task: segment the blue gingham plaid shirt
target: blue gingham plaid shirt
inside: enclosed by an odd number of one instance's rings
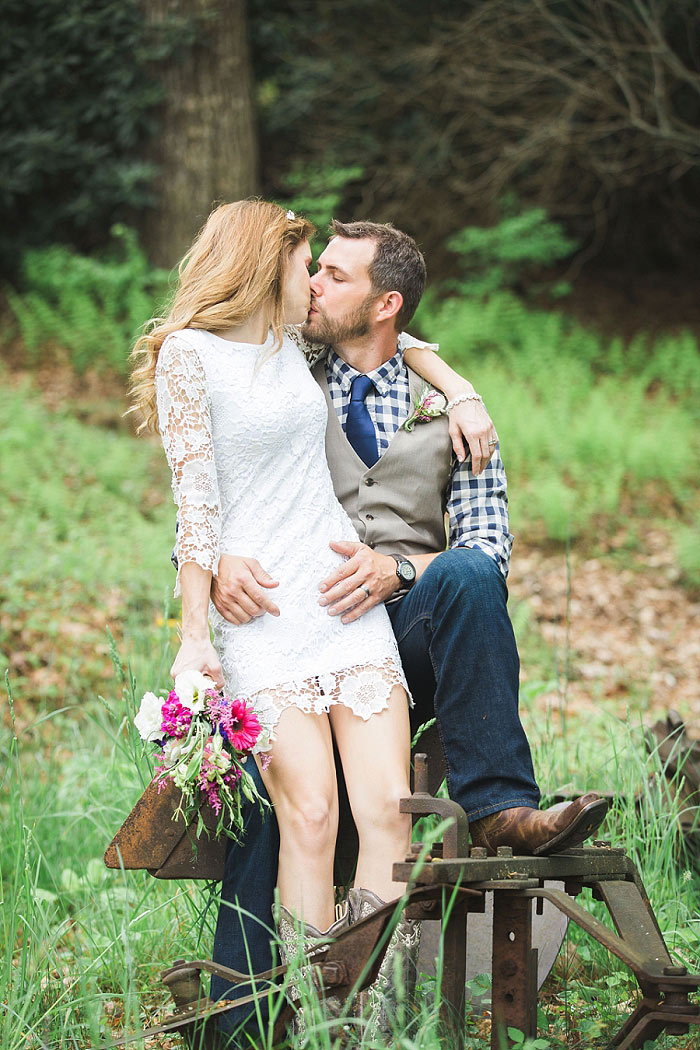
[[[449,516],[449,548],[476,547],[495,559],[503,575],[507,576],[513,539],[508,527],[507,492],[506,475],[497,446],[490,462],[480,476],[475,477],[471,470],[471,457],[469,451],[462,465],[453,456],[453,471],[446,509]],[[386,451],[394,434],[410,413],[411,401],[407,368],[404,363],[402,350],[397,349],[397,353],[388,361],[368,375],[376,388],[367,395],[365,403],[375,427],[380,457]],[[342,427],[345,431],[351,385],[358,372],[330,349],[326,362],[326,372],[331,399]]]

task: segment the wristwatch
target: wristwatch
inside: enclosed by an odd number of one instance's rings
[[[397,566],[396,573],[402,587],[410,589],[416,581],[417,576],[416,569],[412,562],[400,555],[396,554],[390,555],[396,560]]]

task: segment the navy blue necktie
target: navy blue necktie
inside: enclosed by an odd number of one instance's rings
[[[359,375],[352,382],[351,393],[346,422],[346,435],[350,443],[358,455],[368,467],[374,466],[378,459],[377,440],[374,426],[365,402],[366,395],[375,388],[371,379],[365,375]]]

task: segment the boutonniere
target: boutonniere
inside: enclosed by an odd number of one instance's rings
[[[426,384],[415,398],[412,412],[402,424],[402,428],[411,433],[416,424],[428,423],[433,419],[443,414],[447,403],[443,394]]]

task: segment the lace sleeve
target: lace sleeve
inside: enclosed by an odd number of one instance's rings
[[[172,488],[178,511],[177,556],[179,566],[191,561],[216,574],[218,566],[221,525],[221,512],[211,430],[210,406],[204,370],[196,350],[172,336],[166,339],[160,352],[156,372],[156,390],[159,428],[168,462],[172,472]],[[180,594],[180,569],[174,595]]]
[[[410,335],[409,333],[401,331],[398,336],[398,349],[405,350],[410,347],[416,347],[429,349],[439,354],[441,346],[437,343],[428,343]]]
[[[284,332],[297,346],[303,354],[306,359],[309,369],[313,369],[318,360],[327,356],[329,350],[329,346],[324,344],[313,344],[307,341],[301,333],[300,326],[294,325],[284,325]]]

